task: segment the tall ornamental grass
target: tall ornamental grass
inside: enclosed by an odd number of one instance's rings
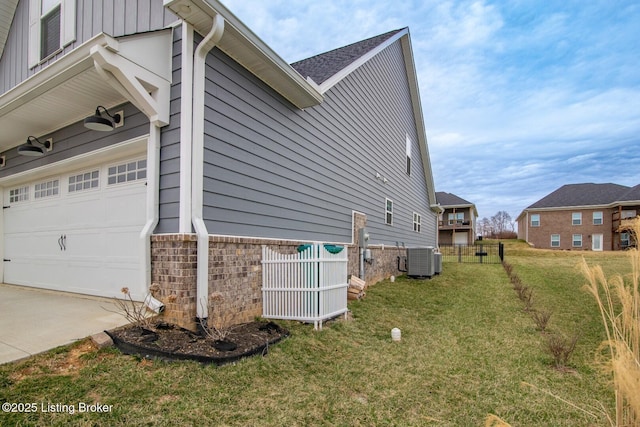
[[[640,293],[639,289],[640,275],[640,252],[635,248],[628,251],[632,269],[630,277],[615,275],[607,279],[600,265],[589,267],[583,258],[581,265],[581,270],[588,282],[585,288],[596,300],[600,310],[607,337],[605,346],[608,347],[610,359],[607,364],[612,373],[614,382],[616,403],[615,425],[619,427],[640,426]],[[640,236],[640,216],[634,219],[629,230],[633,235],[637,243]]]

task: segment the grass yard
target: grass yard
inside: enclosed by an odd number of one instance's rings
[[[0,413],[0,425],[108,425],[112,426],[163,425],[296,426],[483,426],[488,415],[493,413],[514,426],[609,426],[603,407],[612,412],[614,398],[609,381],[596,364],[597,349],[605,336],[596,303],[581,288],[585,282],[575,267],[583,253],[534,251],[519,243],[508,242],[505,257],[534,292],[534,307],[553,311],[548,330],[569,335],[580,331],[580,339],[566,371],[554,369],[551,356],[544,349],[545,336],[539,331],[517,297],[502,266],[445,263],[443,274],[431,280],[396,279],[395,283],[385,281],[368,288],[366,299],[350,303],[352,320],[327,323],[323,331],[314,331],[312,326],[288,322],[279,322],[291,330],[291,337],[271,348],[267,357],[256,357],[223,367],[139,360],[112,349],[96,351],[85,341],[17,363],[0,366],[0,402],[36,402],[39,411],[30,414]],[[630,270],[624,253],[584,253],[590,262],[601,263],[607,272]],[[77,413],[78,402],[113,405],[109,413]],[[76,405],[76,414],[43,412],[40,404]],[[402,342],[391,342],[390,331],[395,326],[402,330]],[[543,389],[583,409],[561,402]]]

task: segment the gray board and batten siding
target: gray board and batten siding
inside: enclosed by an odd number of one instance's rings
[[[204,179],[204,219],[210,234],[301,240],[311,240],[349,243],[352,238],[352,211],[367,214],[367,224],[373,243],[392,245],[399,241],[409,246],[435,245],[436,216],[431,210],[420,155],[401,44],[398,40],[328,91],[322,104],[305,110],[299,110],[218,49],[214,49],[207,58],[206,85]],[[179,170],[176,145],[179,132],[164,132],[161,171],[161,199],[159,233],[176,232],[178,210],[176,189]],[[393,225],[385,225],[385,198],[393,199],[394,207]],[[410,176],[406,172],[406,134],[412,141],[412,170]],[[413,211],[422,215],[421,233],[413,232]],[[172,115],[180,104],[172,97]],[[174,77],[179,62],[174,52]],[[377,173],[387,179],[386,183],[376,177]]]
[[[52,57],[33,68],[29,68],[28,59],[29,37],[29,0],[21,0],[18,4],[0,63],[0,94],[4,93],[98,34],[104,33],[112,37],[116,37],[163,29],[178,19],[174,14],[163,6],[163,0],[77,0],[76,5],[76,40]]]

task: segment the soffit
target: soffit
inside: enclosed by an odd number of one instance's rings
[[[0,101],[0,151],[4,151],[22,144],[31,135],[40,138],[93,114],[98,104],[109,109],[129,101],[136,103],[107,81],[97,69],[91,52],[97,48],[102,48],[136,64],[151,75],[165,82],[170,74],[170,51],[161,56],[161,61],[147,56],[158,56],[158,51],[164,51],[171,38],[171,31],[165,31],[122,38],[121,42],[104,34],[97,35],[74,50],[2,95]]]
[[[70,124],[77,122],[94,113],[98,104],[108,108],[126,102],[125,98],[121,95],[98,74],[94,67],[94,63],[89,55],[91,47],[96,44],[109,45],[114,40],[102,35],[93,38],[88,42],[18,85],[0,97],[0,136],[0,152],[24,143],[27,137],[31,135],[39,138]]]

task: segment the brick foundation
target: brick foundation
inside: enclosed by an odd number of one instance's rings
[[[216,293],[218,300],[208,316],[216,321],[230,325],[248,322],[262,315],[262,245],[267,245],[281,253],[296,253],[296,248],[301,244],[310,242],[259,239],[219,236],[209,236],[209,295]],[[165,304],[164,318],[167,321],[192,330],[196,329],[197,306],[205,301],[197,301],[197,237],[193,234],[177,234],[173,235],[155,235],[151,237],[152,264],[151,268],[152,282],[158,285],[159,290],[154,296]],[[398,249],[394,247],[369,246],[372,251],[373,263],[365,265],[365,279],[370,285],[389,276],[403,274],[397,270]],[[357,245],[357,230],[366,225],[366,215],[354,213],[353,241],[356,245],[346,245],[349,251],[348,274],[359,276],[359,249]]]

